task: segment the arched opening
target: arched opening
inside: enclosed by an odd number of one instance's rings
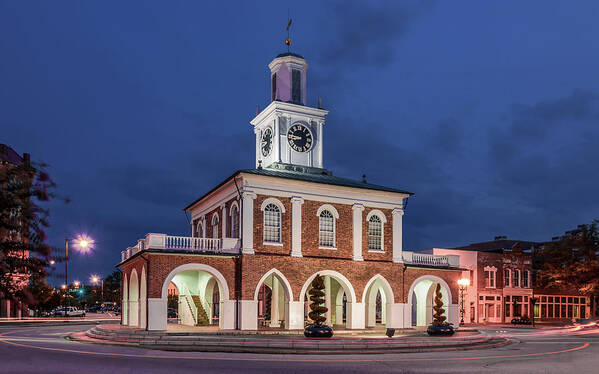
[[[356,328],[352,324],[350,316],[351,312],[350,309],[352,305],[356,305],[356,297],[354,289],[348,279],[338,272],[328,270],[324,270],[317,273],[308,278],[302,289],[300,298],[304,303],[304,321],[306,325],[312,322],[308,316],[309,310],[309,291],[311,287],[311,282],[317,274],[321,275],[324,279],[325,287],[325,306],[328,310],[325,316],[327,319],[325,323],[332,326],[351,328]]]
[[[367,284],[363,296],[363,301],[365,304],[365,317],[366,327],[375,327],[378,325],[387,325],[387,314],[390,309],[394,299],[393,293],[390,285],[385,278],[380,275],[375,275]]]
[[[257,302],[257,323],[259,328],[288,329],[290,321],[289,314],[290,312],[289,303],[292,298],[292,293],[290,285],[288,281],[281,272],[276,269],[273,269],[266,273],[258,283],[254,298]]]
[[[129,326],[139,326],[139,282],[137,274],[137,270],[133,269],[130,276],[129,287]]]
[[[441,285],[441,291],[444,311],[443,315],[447,317],[447,321],[451,322],[450,314],[451,292],[446,282],[440,278],[433,276],[422,276],[415,281],[412,285],[409,292],[408,301],[411,306],[411,326],[427,326],[433,321],[433,309],[435,293],[437,284]]]
[[[229,289],[226,281],[222,274],[210,266],[202,264],[186,264],[178,267],[167,276],[162,291],[162,298],[167,306],[167,320],[189,326],[209,326],[213,325],[223,327],[223,302],[228,301]]]

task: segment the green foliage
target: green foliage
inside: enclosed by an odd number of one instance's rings
[[[311,288],[309,292],[311,301],[310,308],[309,318],[314,322],[314,326],[322,326],[326,319],[327,318],[323,316],[329,309],[323,306],[325,301],[324,298],[325,294],[326,293],[322,291],[325,289],[324,281],[323,277],[317,274],[311,284]]]
[[[116,270],[104,279],[104,300],[103,301],[120,302],[121,298],[120,296],[121,290],[121,280],[122,276],[120,271]]]
[[[443,308],[443,303],[442,298],[441,287],[438,283],[435,290],[434,306],[433,307],[434,312],[433,315],[433,320],[432,325],[447,325],[446,318],[443,314],[446,311]]]
[[[41,205],[56,197],[51,191],[56,187],[44,169],[46,165],[38,165],[34,168],[27,161],[17,164],[3,163],[0,167],[0,297],[23,302],[34,306],[37,302],[36,298],[41,295],[28,287],[29,283],[36,282],[46,278],[52,249],[46,242],[46,235],[45,230],[49,225],[48,217],[50,212]]]
[[[583,226],[573,235],[568,235],[561,240],[548,243],[541,249],[535,250],[534,263],[536,273],[535,286],[546,287],[556,287],[575,290],[587,295],[596,295],[599,291],[599,246],[599,230],[597,226],[599,221],[595,220],[591,223]]]

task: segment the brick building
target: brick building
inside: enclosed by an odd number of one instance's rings
[[[534,248],[542,248],[544,242],[509,240],[504,236],[498,236],[492,241],[471,244],[453,249],[433,248],[432,253],[436,255],[458,255],[460,260],[460,267],[465,269],[463,276],[470,279],[471,283],[466,292],[464,306],[464,321],[474,323],[499,323],[510,322],[513,318],[533,315],[532,296],[538,300],[534,308],[534,317],[538,320],[560,320],[590,317],[590,300],[572,290],[535,288],[533,281],[532,257]]]
[[[448,320],[458,324],[458,298],[457,281],[461,274],[458,256],[421,254],[402,251],[402,232],[405,201],[412,194],[403,190],[337,177],[323,167],[323,141],[326,110],[306,105],[306,73],[308,66],[303,57],[292,53],[278,55],[269,65],[272,94],[270,104],[251,121],[256,139],[256,169],[239,170],[184,209],[190,217],[190,237],[180,237],[151,233],[123,252],[119,267],[123,273],[122,324],[154,330],[167,330],[167,295],[175,286],[178,297],[179,323],[190,325],[218,324],[221,329],[254,330],[260,328],[302,329],[307,319],[307,292],[312,279],[318,274],[325,277],[327,323],[352,329],[371,327],[380,324],[390,327],[423,326],[431,322],[433,291],[440,283]]]
[[[0,144],[0,169],[6,169],[15,167],[17,165],[30,165],[30,154],[24,153],[22,157],[14,150],[10,147],[4,144]],[[27,305],[15,301],[4,295],[0,295],[0,318],[20,318],[23,314],[27,312]],[[0,275],[9,279],[17,289],[26,286],[29,278],[27,274],[14,274],[4,274]],[[4,238],[8,238],[12,241],[21,241],[19,233],[3,232],[0,231],[0,235]],[[10,255],[28,257],[29,253],[26,251],[13,251]],[[18,219],[18,212],[11,212],[11,219]],[[29,175],[23,177],[29,179]]]

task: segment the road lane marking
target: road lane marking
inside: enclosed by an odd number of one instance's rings
[[[256,361],[279,362],[313,362],[314,358],[308,359],[303,359],[285,358],[281,359],[273,358],[241,357],[237,358],[229,357],[202,357],[155,355],[119,353],[109,353],[99,352],[40,346],[17,343],[0,338],[0,342],[11,345],[28,348],[61,352],[104,356],[138,358],[163,359],[174,359],[226,361]],[[461,357],[427,358],[382,359],[327,359],[327,362],[392,362],[444,361],[471,360],[516,358],[525,357],[545,356],[577,351],[588,348],[591,343],[586,343],[580,346],[564,350],[524,354],[508,355],[483,356]]]

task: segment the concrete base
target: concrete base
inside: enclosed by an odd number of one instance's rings
[[[238,311],[239,325],[239,329],[244,330],[257,330],[258,326],[257,327],[258,305],[258,301],[250,300],[239,300],[238,305],[239,309]]]
[[[155,298],[148,298],[148,330],[154,330],[165,331],[167,327],[167,299]]]
[[[410,313],[411,311],[407,304],[403,303],[395,303],[389,304],[388,302],[387,306],[387,320],[386,327],[391,328],[411,328],[411,321],[406,318]]]
[[[219,326],[220,329],[235,329],[235,318],[236,300],[225,300],[220,303],[220,307]]]
[[[290,301],[289,304],[289,320],[288,329],[294,330],[295,329],[304,329],[304,303],[300,301]]]
[[[346,302],[347,314],[347,329],[365,329],[365,303],[356,303]]]

